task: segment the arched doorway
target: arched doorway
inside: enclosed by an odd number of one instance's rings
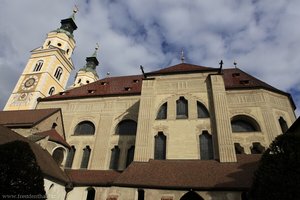
[[[192,191],[190,192],[189,192],[183,195],[180,200],[205,200],[203,198],[196,193]]]

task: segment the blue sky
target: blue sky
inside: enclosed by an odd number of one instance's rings
[[[186,62],[211,67],[218,67],[219,60],[223,59],[225,68],[232,67],[235,60],[239,68],[286,92],[291,92],[296,105],[300,108],[300,66],[300,30],[298,26],[300,19],[300,0],[265,0],[261,1],[221,0],[206,1],[166,0],[129,0],[125,1],[105,0],[72,0],[67,1],[57,0],[28,0],[24,1],[14,0],[2,0],[0,10],[0,107],[3,108],[21,73],[30,55],[31,50],[41,46],[48,32],[60,27],[60,20],[69,17],[75,4],[80,8],[76,16],[76,21],[78,28],[75,32],[76,48],[72,57],[76,68],[81,68],[85,63],[85,57],[90,56],[94,50],[95,44],[100,43],[98,75],[103,78],[108,71],[113,76],[140,73],[139,65],[143,65],[146,72],[176,64],[180,62],[180,51],[184,48]],[[75,70],[70,77],[69,85],[74,80]]]

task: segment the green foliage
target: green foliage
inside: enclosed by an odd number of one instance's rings
[[[28,199],[41,199],[45,199],[44,182],[42,173],[36,161],[35,156],[30,147],[28,143],[21,141],[15,141],[1,145],[0,146],[0,156],[1,160],[0,165],[0,198],[4,195],[9,195],[5,197],[13,199],[16,198],[24,197]]]
[[[267,151],[263,154],[258,168],[254,176],[254,180],[250,192],[250,199],[257,200],[300,200],[300,138],[294,134],[284,134],[278,136],[272,143]]]

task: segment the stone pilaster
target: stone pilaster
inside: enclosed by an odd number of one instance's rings
[[[137,161],[147,161],[151,158],[153,157],[153,139],[154,141],[153,135],[151,131],[151,126],[154,119],[154,84],[155,80],[151,79],[149,80],[143,80],[142,91],[140,103],[137,132],[136,139],[136,146],[134,160]]]
[[[110,160],[110,150],[108,140],[109,142],[111,128],[113,120],[111,115],[107,114],[100,117],[99,124],[98,130],[99,130],[96,134],[96,135],[93,152],[92,156],[90,159],[92,160],[91,164],[90,169],[102,169],[100,170],[108,169],[109,164]]]
[[[214,112],[215,129],[216,133],[217,139],[218,150],[220,162],[235,162],[237,161],[233,142],[232,137],[232,132],[229,114],[226,94],[224,82],[222,75],[215,74],[210,76],[210,81],[212,105]]]

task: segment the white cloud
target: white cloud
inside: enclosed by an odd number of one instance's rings
[[[234,60],[238,61],[238,66],[274,86],[285,91],[293,91],[297,105],[300,106],[300,81],[298,77],[300,58],[298,54],[300,50],[300,29],[297,25],[300,19],[300,1],[294,0],[277,0],[251,1],[229,0],[201,1],[146,0],[108,1],[91,0],[85,1],[75,0],[71,1],[49,0],[40,1],[36,0],[19,1],[15,0],[2,0],[0,10],[0,40],[1,44],[0,55],[0,97],[0,105],[3,106],[23,69],[30,55],[30,51],[42,44],[48,32],[59,27],[60,20],[71,15],[72,6],[77,3],[79,7],[79,12],[76,16],[76,22],[79,28],[74,33],[77,44],[73,57],[76,69],[82,67],[85,63],[85,57],[90,56],[97,42],[101,45],[99,54],[100,66],[98,70],[100,76],[104,76],[108,70],[114,75],[123,75],[140,73],[139,65],[143,65],[147,71],[178,63],[181,49],[184,48],[187,62],[205,66],[216,67],[222,58],[225,62],[225,67],[231,67]]]

